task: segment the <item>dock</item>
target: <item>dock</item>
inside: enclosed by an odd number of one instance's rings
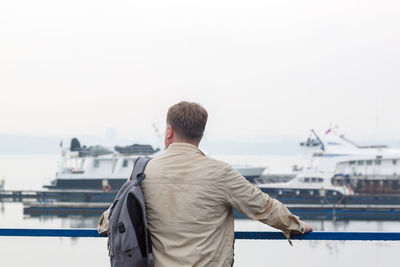
[[[116,190],[106,192],[102,190],[41,190],[37,191],[31,190],[6,190],[0,192],[0,201],[22,202],[24,206],[24,214],[31,216],[46,216],[50,215],[61,216],[75,215],[92,216],[100,216],[112,203],[117,192]],[[293,213],[303,219],[332,220],[400,220],[400,209],[399,196],[386,196],[384,201],[379,199],[383,197],[374,198],[374,204],[365,201],[366,197],[361,196],[349,196],[340,203],[321,204],[309,203],[292,203],[295,201],[282,201],[289,209]],[[247,218],[243,215],[234,211],[235,218]],[[364,199],[363,203],[353,203]],[[386,202],[390,200],[392,204]]]
[[[400,220],[400,205],[373,205],[351,204],[287,204],[286,207],[294,214],[305,220]],[[247,218],[235,210],[234,213],[235,218]]]
[[[400,205],[383,205],[381,204],[377,205],[349,204],[318,204],[300,205],[292,204],[287,206],[291,212],[303,219],[311,219],[334,220],[400,220]]]
[[[32,190],[5,190],[0,192],[0,201],[22,202],[28,200],[35,200],[39,202],[53,201],[68,202],[68,201],[75,202],[112,202],[114,198],[118,191],[114,190],[108,192],[101,190],[38,190],[40,191]]]
[[[104,211],[108,209],[111,203],[102,203],[80,202],[23,202],[24,208],[23,207],[24,214],[34,216],[49,215],[66,216],[71,215],[94,216],[100,216]]]
[[[332,220],[400,220],[400,205],[356,205],[342,204],[338,205],[332,204],[288,204],[287,206],[292,213],[303,219]],[[99,216],[110,206],[112,202],[100,202],[96,203],[90,202],[24,202],[24,214],[32,216],[52,215],[61,216],[73,215],[92,216]],[[248,218],[234,210],[234,218]]]

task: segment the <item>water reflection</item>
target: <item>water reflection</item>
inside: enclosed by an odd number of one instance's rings
[[[77,215],[71,216],[53,216],[55,215],[49,216],[45,215],[37,216],[24,215],[23,220],[24,221],[30,223],[28,222],[36,221],[45,225],[50,225],[54,223],[52,222],[60,222],[60,227],[63,228],[95,228],[97,225],[100,217],[98,216],[81,216]]]
[[[87,217],[77,216],[73,218],[71,218],[70,224],[71,228],[95,228],[97,225],[99,221],[99,217],[97,216]]]
[[[23,207],[22,203],[4,202],[0,202],[0,227],[11,226],[19,226],[32,227],[39,226],[44,228],[49,227],[80,228],[95,228],[101,215],[92,216],[72,215],[67,216],[47,215],[32,216],[23,214]],[[313,227],[314,231],[337,231],[341,232],[356,231],[398,231],[400,224],[398,221],[348,221],[326,220],[307,220]],[[275,229],[259,222],[246,219],[235,219],[235,229],[239,231],[244,231],[248,230],[257,231],[270,231]]]
[[[357,260],[357,264],[365,267],[386,266],[384,267],[398,266],[396,254],[400,248],[400,242],[335,241],[322,241],[316,240],[304,241],[294,240],[294,247],[289,246],[287,241],[283,240],[237,240],[235,244],[235,266],[267,266],[292,266],[298,265],[310,267],[326,267],[349,266],[349,262]],[[38,255],[35,251],[39,248],[44,251],[52,251],[46,258],[49,263],[41,257],[37,256],[34,266],[56,266],[51,263],[59,262],[59,258],[63,258],[67,255],[72,258],[76,257],[79,264],[88,259],[87,265],[77,264],[80,266],[109,266],[106,245],[106,239],[100,238],[96,239],[86,238],[34,238],[22,239],[13,237],[2,239],[12,245],[7,246],[4,261],[10,263],[16,259],[7,256],[20,251],[21,242],[27,250],[32,251],[32,257]],[[100,216],[42,216],[32,217],[23,215],[23,207],[21,203],[0,203],[0,228],[95,228]],[[341,221],[313,220],[308,222],[313,226],[315,231],[379,231],[398,232],[400,222],[392,221]],[[235,224],[235,231],[270,231],[275,229],[259,222],[245,219],[236,219]],[[62,262],[59,266],[78,266],[71,262]],[[18,266],[30,265],[21,259]]]

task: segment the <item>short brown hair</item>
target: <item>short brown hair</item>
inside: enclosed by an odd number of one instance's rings
[[[207,121],[208,115],[206,109],[199,104],[194,102],[189,102],[183,101],[170,107],[167,114],[167,123],[172,126],[175,132],[181,137],[186,139],[199,141],[202,137],[204,132]]]

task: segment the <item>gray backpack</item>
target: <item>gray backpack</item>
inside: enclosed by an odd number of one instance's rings
[[[145,177],[144,171],[147,164],[151,158],[147,157],[139,157],[136,161],[129,181],[124,184],[119,191],[116,196],[110,210],[109,219],[110,228],[108,234],[108,245],[111,267],[149,267],[153,266],[152,246],[149,232],[147,228],[147,220],[144,200],[142,191],[140,185]]]

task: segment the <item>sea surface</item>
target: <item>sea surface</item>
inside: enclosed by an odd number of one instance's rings
[[[237,240],[235,244],[235,266],[304,266],[309,267],[332,266],[356,266],[371,267],[380,266],[389,267],[400,266],[397,254],[400,250],[400,242],[342,241],[304,241],[294,240],[291,247],[286,240]],[[69,266],[109,266],[106,245],[106,238],[62,238],[54,237],[50,238],[38,237],[0,237],[0,266]],[[0,160],[0,180],[5,178],[5,189],[23,189],[27,190],[40,189],[42,185],[47,184],[54,177],[59,160],[58,155],[50,156],[37,155],[33,156],[11,156],[1,155]],[[69,216],[65,217],[47,216],[32,217],[23,214],[23,203],[6,203],[0,202],[0,228],[94,228],[97,224],[99,217],[77,216]],[[400,228],[400,222],[396,221],[318,221],[307,221],[312,225],[315,231],[379,231],[398,232]],[[248,165],[267,166],[266,172],[275,173],[288,173],[292,165],[301,163],[305,159],[301,156],[233,156],[215,156],[215,158],[223,159],[236,165]],[[235,221],[235,231],[271,231],[275,229],[256,221],[241,219]]]

